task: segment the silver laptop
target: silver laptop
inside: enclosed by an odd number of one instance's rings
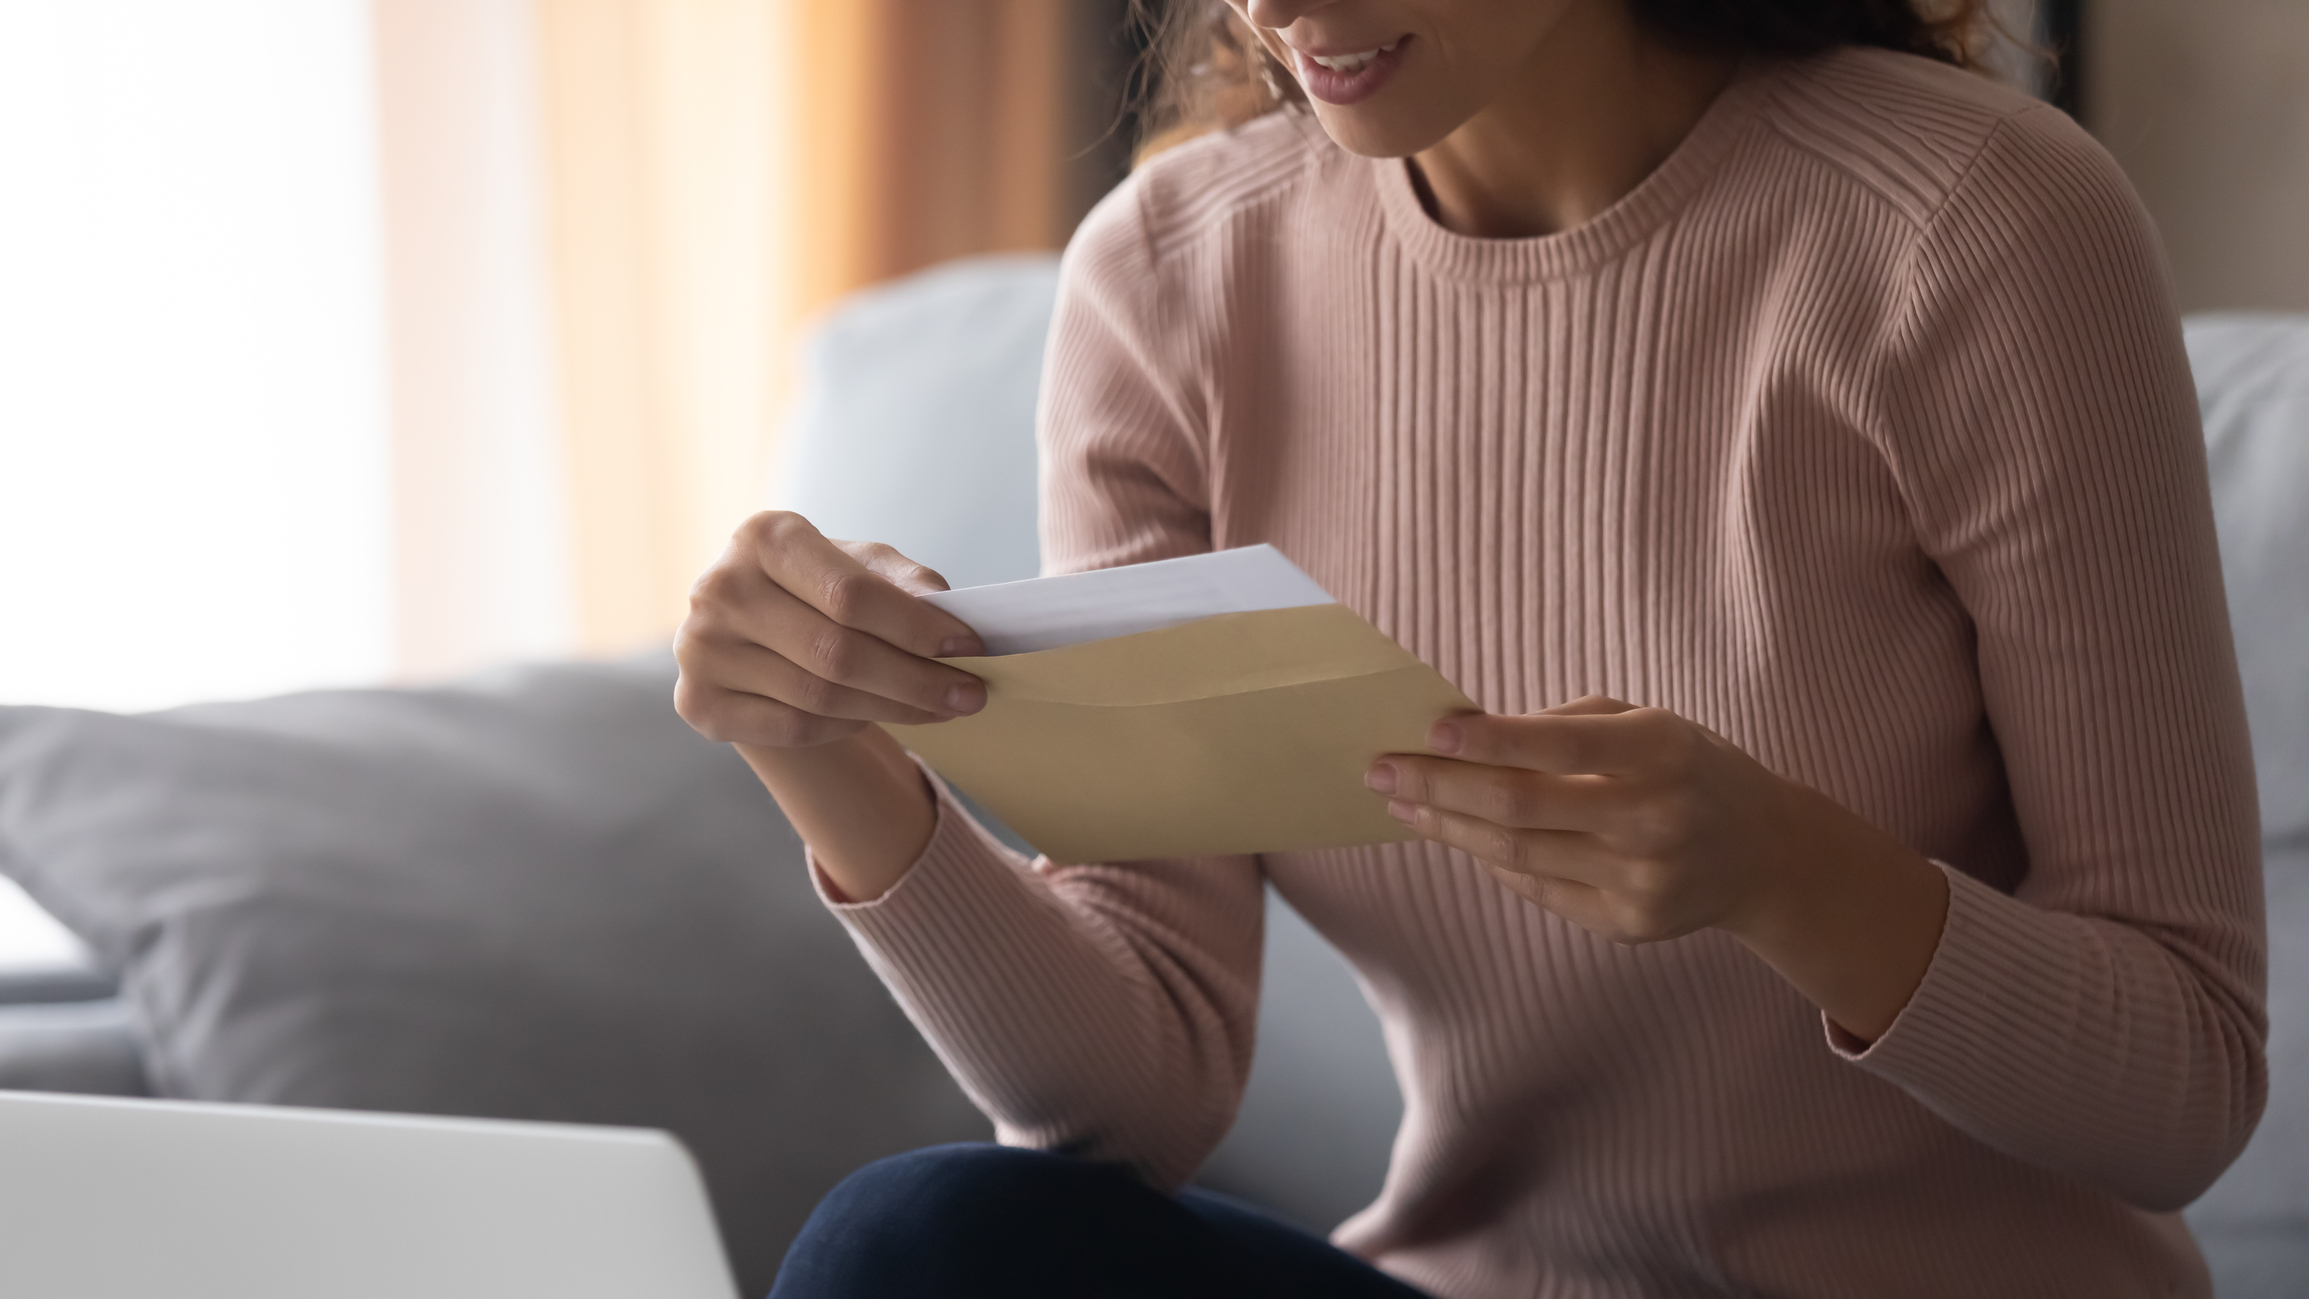
[[[655,1131],[0,1092],[0,1295],[18,1299],[735,1299],[735,1289],[694,1162],[670,1136]]]

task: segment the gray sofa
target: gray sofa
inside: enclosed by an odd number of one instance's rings
[[[987,1131],[807,890],[793,836],[739,762],[673,718],[670,662],[662,654],[624,663],[513,668],[433,689],[328,692],[135,716],[0,707],[0,867],[92,945],[100,966],[0,977],[0,1056],[0,1086],[666,1126],[700,1155],[743,1286],[760,1293],[802,1214],[845,1170],[880,1154]],[[2273,938],[2272,1106],[2251,1151],[2191,1213],[2228,1299],[2309,1294],[2309,717],[2309,529],[2309,320],[2193,321],[2228,576],[2261,764]],[[834,534],[887,539],[966,585],[1030,575],[1035,565],[1031,415],[1055,271],[1044,257],[962,263],[852,299],[812,339],[780,497]],[[1259,1055],[1238,1124],[1202,1178],[1323,1228],[1365,1203],[1378,1187],[1400,1106],[1376,1026],[1346,966],[1280,903],[1271,912]]]

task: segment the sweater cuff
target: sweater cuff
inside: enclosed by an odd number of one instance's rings
[[[2077,975],[2052,955],[2058,944],[2046,942],[2048,915],[1936,859],[1949,885],[1948,909],[1941,938],[1921,983],[1887,1030],[1871,1044],[1860,1040],[1821,1016],[1828,1044],[1837,1055],[1897,1084],[1929,1103],[1978,1090],[1984,1078],[2010,1077],[2015,1063],[1998,1049],[2012,1039],[2003,1030],[2016,1002],[2070,997]]]
[[[976,911],[989,894],[1016,891],[1033,865],[982,827],[961,805],[941,779],[924,764],[922,770],[936,798],[934,830],[922,852],[897,882],[876,899],[864,902],[849,901],[826,874],[814,849],[806,846],[809,875],[822,902],[856,934],[879,941],[930,924],[951,925],[956,914]]]

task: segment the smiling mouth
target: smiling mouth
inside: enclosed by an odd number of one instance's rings
[[[1404,39],[1399,36],[1394,42],[1362,52],[1336,56],[1304,55],[1308,60],[1333,71],[1351,74],[1360,71],[1375,61],[1382,55],[1394,51]]]
[[[1292,47],[1291,52],[1300,83],[1310,98],[1336,106],[1352,105],[1374,95],[1391,77],[1413,40],[1408,34],[1366,50],[1320,56]]]

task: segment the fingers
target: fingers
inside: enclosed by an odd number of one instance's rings
[[[1518,875],[1566,880],[1592,888],[1607,888],[1618,882],[1618,859],[1591,836],[1572,832],[1512,828],[1464,814],[1449,812],[1430,806],[1395,801],[1389,804],[1389,813],[1427,839],[1461,851],[1485,864]]]
[[[693,727],[713,738],[767,747],[812,746],[855,733],[867,723],[923,724],[977,711],[986,703],[985,686],[975,676],[934,659],[984,653],[983,643],[963,622],[919,597],[948,587],[942,576],[884,544],[830,541],[796,514],[769,511],[746,521],[723,556],[692,591],[691,610],[675,640],[682,671],[676,707]]]
[[[1608,895],[1593,886],[1566,879],[1522,874],[1484,863],[1486,871],[1507,889],[1573,923],[1594,932],[1603,932],[1611,922],[1611,911]]]
[[[1690,758],[1698,740],[1694,729],[1670,712],[1591,697],[1541,713],[1515,717],[1471,713],[1439,721],[1429,735],[1432,751],[1467,762],[1516,767],[1561,775],[1633,775],[1675,768]]]
[[[1397,803],[1389,809],[1430,840],[1467,853],[1509,889],[1599,937],[1622,944],[1649,943],[1680,936],[1696,927],[1646,896],[1647,871],[1622,860],[1591,836],[1549,831],[1513,830],[1465,816]]]
[[[1723,844],[1759,834],[1739,814],[1769,803],[1770,774],[1717,735],[1667,712],[1593,696],[1521,718],[1468,714],[1439,723],[1430,738],[1437,755],[1385,754],[1369,769],[1369,784],[1389,797],[1389,813],[1429,840],[1462,851],[1494,871],[1510,888],[1597,935],[1623,944],[1659,941],[1719,923],[1742,907],[1743,878],[1752,893],[1756,870]]]
[[[1476,817],[1496,825],[1512,828],[1597,833],[1611,827],[1621,796],[1609,778],[1585,775],[1560,776],[1523,768],[1413,755],[1389,755],[1374,763],[1365,780],[1369,787],[1396,800]]]
[[[676,710],[697,732],[714,741],[777,748],[808,747],[844,738],[864,728],[865,722],[816,716],[774,699],[728,689],[685,669],[676,685]]]
[[[923,658],[966,656],[984,652],[982,642],[964,622],[918,598],[919,592],[944,588],[943,578],[879,543],[852,543],[865,558],[826,538],[798,514],[771,511],[749,520],[738,536],[771,581],[838,626],[874,637],[904,652]]]
[[[1464,816],[1398,804],[1389,808],[1428,839],[1469,854],[1506,888],[1598,936],[1620,943],[1644,943],[1678,935],[1681,930],[1662,924],[1618,892],[1624,884],[1622,864],[1589,836],[1546,831],[1511,830]]]
[[[985,701],[984,685],[966,672],[907,652],[869,633],[842,625],[765,578],[744,583],[749,589],[717,602],[716,611],[704,629],[722,644],[753,644],[833,687],[881,697],[926,713],[948,716],[978,711]],[[782,693],[773,696],[806,708],[811,706],[805,699]]]
[[[942,574],[908,557],[887,544],[878,542],[836,541],[835,545],[852,558],[909,594],[917,596],[948,591],[952,588]]]
[[[927,710],[885,696],[841,684],[804,669],[783,656],[756,643],[728,642],[698,647],[685,666],[733,693],[763,697],[823,718],[920,726],[954,716],[951,709]]]

